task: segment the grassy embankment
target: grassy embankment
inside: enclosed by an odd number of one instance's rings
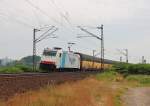
[[[4,73],[2,74],[9,73],[19,73],[28,72],[32,72],[32,65],[33,57],[31,56],[28,56],[24,57],[22,59],[18,60],[16,60],[7,64],[6,66],[0,66],[0,73]],[[40,63],[41,57],[39,56],[35,56],[35,61],[37,65],[37,70],[38,68],[38,67],[39,61]],[[39,70],[36,71],[38,72]]]
[[[92,76],[86,79],[72,83],[73,82],[68,82],[64,84],[58,85],[50,85],[37,91],[33,91],[25,93],[26,94],[17,95],[11,99],[6,103],[1,104],[1,105],[12,106],[95,106],[100,105],[113,106],[114,102],[113,98],[115,94],[115,89],[112,89],[112,86],[105,82],[103,81],[105,81],[104,76],[102,80],[98,78],[102,75],[95,75],[97,76]],[[115,72],[114,73],[110,73],[113,80],[117,74],[114,74]],[[107,75],[101,74],[107,77],[108,74],[106,72]]]
[[[129,82],[136,82],[140,85],[138,86],[150,86],[150,64],[118,64],[114,66],[115,71],[114,69],[114,71],[121,74],[124,78],[125,79]]]
[[[30,72],[32,71],[32,68],[28,66],[24,65],[14,65],[14,66],[0,67],[0,73],[17,73]]]
[[[128,88],[142,86],[150,86],[150,76],[148,75],[143,75],[129,74],[128,69],[127,67],[122,69],[117,70],[116,68],[109,70],[103,73],[92,76],[89,77],[83,80],[72,83],[73,82],[69,82],[59,85],[48,85],[48,86],[37,91],[30,91],[26,93],[18,95],[12,98],[8,101],[4,103],[1,103],[0,105],[5,106],[55,106],[121,106],[121,96]],[[122,71],[126,69],[125,73]],[[120,70],[121,72],[123,74],[120,74]]]

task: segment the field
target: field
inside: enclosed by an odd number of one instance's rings
[[[80,73],[66,72],[60,73],[56,72],[54,73],[33,73],[11,74],[0,74],[0,99],[7,100],[11,97],[17,94],[23,93],[32,90],[36,90],[51,84],[60,84],[65,82],[72,81],[80,80],[86,77],[90,73]]]
[[[146,75],[129,75],[125,77],[117,72],[110,70],[106,72],[92,75],[88,76],[83,79],[78,80],[74,82],[67,82],[59,84],[51,84],[36,90],[31,90],[27,92],[20,94],[18,94],[10,98],[6,101],[4,101],[0,102],[0,106],[122,106],[122,101],[121,97],[124,93],[126,91],[131,88],[138,87],[146,86],[150,86],[150,76]]]
[[[23,65],[12,65],[14,66],[10,66],[0,67],[0,73],[19,73],[28,72],[32,72],[32,70],[31,66]]]
[[[150,64],[115,64],[110,70],[106,70],[102,73],[98,73],[94,72],[95,73],[88,72],[84,73],[78,72],[72,73],[74,72],[52,73],[43,73],[19,74],[26,72],[32,72],[32,68],[25,66],[20,65],[8,67],[4,67],[0,69],[0,73],[18,73],[13,75],[9,74],[4,75],[0,76],[0,97],[1,103],[0,101],[0,106],[100,106],[123,106],[122,96],[128,89],[136,87],[150,87],[150,78],[149,74],[150,70]]]

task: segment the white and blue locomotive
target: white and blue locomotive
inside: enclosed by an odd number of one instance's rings
[[[50,49],[48,48],[44,50],[41,60],[40,65],[40,69],[45,70],[51,70],[49,71],[59,70],[63,71],[64,70],[71,70],[69,69],[74,70],[72,69],[76,70],[79,70],[80,68],[80,57],[79,55],[72,52],[64,51],[60,48],[56,48]]]

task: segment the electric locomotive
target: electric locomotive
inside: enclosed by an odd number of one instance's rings
[[[55,71],[59,71],[57,70],[61,71],[74,70],[79,70],[80,68],[80,58],[79,54],[76,54],[72,52],[64,51],[60,48],[54,48],[52,49],[46,48],[43,53],[40,64],[40,69],[44,70]]]

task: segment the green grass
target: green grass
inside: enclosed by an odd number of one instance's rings
[[[115,80],[118,75],[118,73],[114,71],[113,72],[113,68],[112,70],[106,70],[102,73],[96,75],[96,79],[101,80],[107,80],[111,81]]]
[[[121,95],[124,93],[120,92],[122,93],[118,93],[114,98],[115,104],[115,106],[121,106]]]
[[[15,66],[1,67],[0,69],[0,73],[17,73],[30,72],[32,71],[32,68],[29,67],[24,65],[15,65]]]
[[[141,86],[150,86],[150,75],[130,75],[126,77],[126,80],[131,82],[132,81],[139,83]]]
[[[122,102],[121,98],[124,93],[130,88],[133,87],[137,87],[137,84],[141,86],[150,86],[150,75],[129,75],[125,77],[124,77],[114,69],[108,69],[110,70],[106,70],[102,73],[92,76],[88,79],[84,79],[83,81],[80,81],[72,83],[67,83],[57,86],[54,85],[46,87],[46,89],[44,88],[37,92],[37,91],[30,93],[25,94],[23,95],[17,96],[12,100],[14,101],[12,106],[19,106],[21,105],[17,103],[22,102],[20,103],[24,103],[21,106],[51,106],[55,105],[56,106],[71,106],[73,103],[74,105],[72,106],[76,106],[78,105],[76,104],[81,104],[77,106],[86,106],[93,102],[88,102],[92,100],[96,101],[93,103],[98,103],[102,100],[105,100],[104,103],[105,102],[110,102],[111,104],[110,100],[112,100],[112,104],[113,102],[115,106],[122,106]],[[19,69],[25,70],[28,71],[24,66],[16,66],[13,70],[14,70],[14,72]],[[123,78],[119,81],[118,82],[118,78]],[[29,99],[29,97],[31,102],[26,101]],[[109,101],[106,100],[104,99],[109,99]],[[0,104],[0,105],[5,106],[1,104]],[[12,103],[12,102],[13,101],[9,102]],[[15,68],[17,67],[18,69]],[[96,77],[96,81],[95,79]]]
[[[19,73],[23,72],[23,71],[16,67],[2,67],[4,68],[0,68],[0,73]]]
[[[128,76],[122,77],[124,76],[124,72],[123,74],[118,73],[115,69],[110,69],[112,70],[107,70],[104,72],[100,74],[98,74],[96,75],[96,79],[99,80],[105,81],[105,83],[109,83],[110,85],[114,83],[115,81],[115,83],[119,83],[121,85],[118,90],[117,93],[114,98],[115,104],[115,106],[122,106],[121,96],[129,89],[127,88],[136,87],[143,87],[150,86],[150,75],[145,75],[139,74],[141,75],[137,74],[136,75],[128,74],[126,75]],[[119,77],[119,81],[118,79]],[[121,81],[120,79],[121,77]]]
[[[114,65],[114,67],[116,70],[118,72],[126,76],[132,74],[137,74],[150,75],[150,64],[130,64],[122,63],[118,63]]]

